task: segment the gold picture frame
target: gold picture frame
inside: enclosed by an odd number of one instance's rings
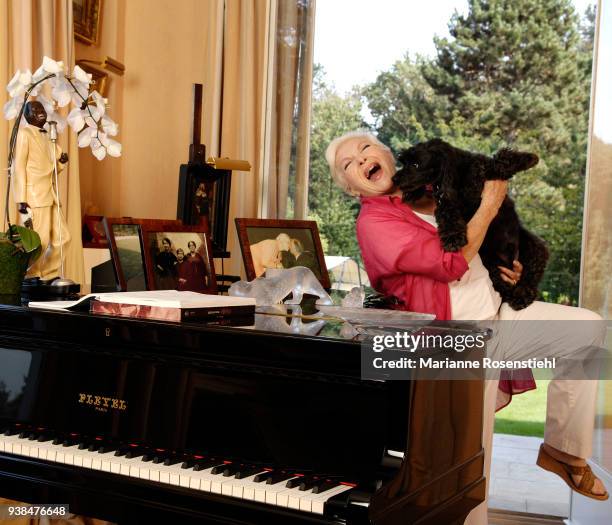
[[[97,45],[98,41],[101,6],[102,0],[72,0],[73,8],[73,14],[74,34],[77,39],[85,43],[92,45]]]
[[[94,83],[90,88],[92,91],[95,90],[103,97],[107,97],[108,85],[108,72],[96,65],[91,63],[93,61],[85,60],[79,60],[75,63],[86,72],[92,75],[92,79]]]

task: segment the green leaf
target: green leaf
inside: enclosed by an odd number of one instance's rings
[[[18,244],[25,253],[32,253],[33,256],[39,256],[32,252],[40,251],[41,243],[40,237],[35,231],[25,227],[17,225],[11,225],[10,232],[10,236],[13,243]]]

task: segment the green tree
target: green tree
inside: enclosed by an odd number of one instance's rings
[[[366,126],[361,115],[362,105],[359,94],[355,93],[342,97],[326,82],[324,69],[320,66],[315,64],[313,91],[309,183],[309,192],[308,201],[310,218],[317,219],[321,235],[326,245],[326,254],[359,257],[359,251],[355,235],[355,221],[359,208],[358,201],[345,194],[333,183],[325,157],[326,148],[331,141],[342,134]]]
[[[506,145],[535,152],[542,158],[538,167],[513,178],[511,194],[515,197],[519,213],[526,226],[545,238],[551,250],[551,259],[542,287],[553,301],[565,294],[577,301],[582,223],[582,209],[590,85],[590,65],[592,46],[593,11],[589,10],[581,23],[569,0],[470,0],[467,15],[453,14],[449,24],[450,38],[434,38],[438,56],[431,60],[405,57],[363,91],[375,119],[379,136],[396,149],[435,136],[441,137],[457,146],[489,154]]]

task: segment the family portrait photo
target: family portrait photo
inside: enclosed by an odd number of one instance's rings
[[[209,293],[217,289],[210,257],[209,242],[205,233],[201,232],[156,231],[146,233],[147,256],[149,272],[151,279],[150,288],[159,290],[168,289]]]

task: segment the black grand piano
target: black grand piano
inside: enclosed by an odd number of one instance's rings
[[[360,340],[344,338],[338,324],[318,321],[312,326],[280,316],[257,314],[251,326],[236,327],[137,320],[0,305],[0,497],[32,503],[68,503],[72,512],[124,524],[158,523],[270,524],[310,523],[331,524],[460,524],[485,495],[481,439],[483,382],[479,381],[394,381],[360,379]]]

